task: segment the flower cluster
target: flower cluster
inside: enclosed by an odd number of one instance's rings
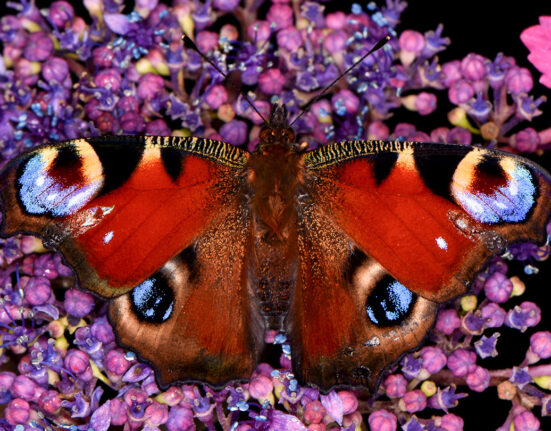
[[[358,65],[294,124],[297,138],[313,147],[342,139],[405,139],[467,144],[476,143],[520,153],[532,153],[547,148],[551,142],[551,129],[539,131],[525,125],[540,112],[544,98],[531,95],[533,83],[530,72],[502,53],[491,59],[474,54],[441,65],[435,55],[449,44],[441,26],[424,34],[409,29],[397,34],[395,28],[406,3],[390,0],[380,8],[370,3],[366,10],[356,3],[350,11],[326,13],[322,2],[274,0],[259,16],[258,2],[229,0],[175,1],[171,7],[153,0],[136,0],[134,10],[126,14],[118,0],[84,0],[81,17],[67,1],[56,1],[40,11],[31,0],[10,3],[14,12],[0,19],[0,38],[3,48],[0,65],[0,167],[25,150],[46,142],[106,134],[194,135],[220,139],[254,151],[263,121],[240,93],[243,89],[265,117],[276,98],[285,103],[292,120],[309,100],[387,34],[394,36],[390,43]],[[373,431],[394,430],[462,430],[463,418],[450,412],[470,391],[481,392],[494,385],[500,399],[512,402],[502,430],[528,431],[540,428],[533,406],[541,406],[542,415],[551,415],[551,364],[539,362],[551,358],[551,332],[532,332],[524,361],[512,368],[493,370],[482,367],[480,360],[498,355],[499,328],[507,327],[523,332],[538,325],[542,310],[531,301],[518,301],[526,289],[520,278],[507,276],[507,262],[497,257],[476,280],[472,293],[441,310],[426,347],[408,355],[387,374],[376,394],[337,390],[326,395],[299,385],[292,374],[289,348],[282,334],[266,333],[266,339],[282,348],[278,367],[260,364],[247,384],[233,384],[218,392],[202,386],[175,385],[164,391],[157,386],[152,370],[116,344],[103,302],[75,288],[73,272],[33,237],[19,236],[0,240],[0,405],[4,406],[0,430],[62,429],[102,431],[116,425],[129,430],[191,430],[200,425],[210,430],[361,430],[366,420]],[[443,98],[447,94],[450,125],[421,130],[406,122],[389,126],[392,115],[403,107],[428,118]],[[548,248],[525,243],[511,248],[508,256],[526,262],[526,272],[536,272],[535,263],[550,254]],[[195,51],[183,47],[182,34],[192,36],[200,50],[230,77],[231,85]],[[542,58],[538,39],[528,35],[534,58]],[[549,63],[538,63],[549,77]],[[430,416],[424,409],[442,412]]]

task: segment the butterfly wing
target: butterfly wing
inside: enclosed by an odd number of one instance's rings
[[[82,287],[105,297],[116,297],[134,289],[133,307],[123,307],[125,295],[113,303],[111,314],[120,339],[129,347],[141,354],[159,368],[169,366],[168,357],[177,357],[183,348],[189,357],[195,357],[207,380],[219,384],[235,371],[234,377],[246,377],[258,353],[249,308],[247,288],[243,280],[244,243],[247,235],[245,205],[240,201],[241,173],[249,154],[222,142],[196,138],[142,137],[111,137],[82,139],[41,147],[11,162],[0,174],[0,195],[4,206],[3,233],[8,236],[21,231],[41,236],[46,245],[60,250],[77,274]],[[227,259],[223,253],[209,253],[225,235],[235,241],[236,247],[243,248],[239,259]],[[235,312],[232,316],[222,313],[214,319],[210,308],[213,298]],[[153,357],[145,350],[167,340],[171,334],[174,339],[159,357]],[[235,330],[236,342],[227,344],[223,352],[218,343],[231,325]],[[228,273],[233,274],[214,287],[209,285],[210,270],[217,274]],[[196,376],[193,370],[175,374],[181,378]],[[156,308],[151,294],[156,288],[160,294]],[[239,236],[233,231],[232,222],[241,223]],[[163,325],[168,327],[158,336],[157,331]],[[194,259],[185,259],[191,252],[198,256]],[[181,328],[187,328],[187,336],[183,338]],[[226,361],[226,356],[232,356],[233,361]],[[236,300],[234,308],[228,306]]]
[[[295,371],[307,381],[317,382],[323,389],[338,384],[362,384],[362,380],[374,383],[383,366],[392,362],[402,353],[417,345],[433,322],[437,303],[448,300],[465,292],[474,276],[491,256],[505,251],[508,243],[522,240],[545,241],[545,225],[551,209],[551,181],[548,174],[532,163],[519,157],[485,149],[450,145],[403,142],[353,141],[331,145],[306,154],[304,160],[309,178],[305,185],[313,210],[300,209],[305,224],[299,236],[300,250],[300,275],[289,318],[293,352],[297,354]],[[340,243],[339,252],[334,256],[328,243]],[[342,364],[336,369],[330,364]]]

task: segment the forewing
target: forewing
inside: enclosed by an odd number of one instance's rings
[[[504,252],[510,243],[527,240],[543,243],[546,238],[545,228],[551,209],[551,180],[544,170],[526,159],[509,154],[481,148],[453,145],[404,142],[352,141],[325,147],[305,155],[305,164],[311,176],[308,191],[313,201],[347,236],[351,242],[377,261],[394,277],[411,290],[425,298],[441,302],[465,292],[471,280],[491,256]]]
[[[195,138],[130,137],[80,139],[42,147],[13,160],[0,174],[0,193],[4,210],[2,234],[11,235],[17,232],[26,232],[42,237],[46,245],[60,250],[67,261],[77,272],[81,286],[105,297],[113,297],[128,291],[158,270],[170,259],[192,244],[195,239],[222,215],[222,206],[239,198],[240,188],[240,173],[249,154],[221,142]]]

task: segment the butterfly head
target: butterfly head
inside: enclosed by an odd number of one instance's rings
[[[262,129],[259,136],[261,145],[273,144],[284,145],[293,144],[295,139],[295,135],[293,131],[289,126],[287,115],[287,110],[285,105],[273,104],[269,121]]]

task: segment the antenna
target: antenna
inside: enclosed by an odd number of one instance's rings
[[[307,104],[302,107],[302,111],[295,118],[290,124],[289,127],[290,127],[302,116],[306,113],[310,106],[319,100],[342,78],[346,75],[353,69],[357,66],[367,57],[374,52],[378,50],[384,46],[391,38],[388,34],[386,37],[382,39],[368,52],[364,55],[357,61],[349,67],[320,92],[317,96],[313,97]]]
[[[219,73],[230,82],[228,79],[228,75],[221,70],[215,63],[204,54],[203,54],[192,40],[187,34],[183,33],[182,39],[185,47],[193,50],[196,52],[206,61]],[[269,124],[265,117],[259,111],[251,100],[243,90],[238,88],[234,86],[234,89],[238,90],[244,98],[258,115],[261,117],[265,124]]]

